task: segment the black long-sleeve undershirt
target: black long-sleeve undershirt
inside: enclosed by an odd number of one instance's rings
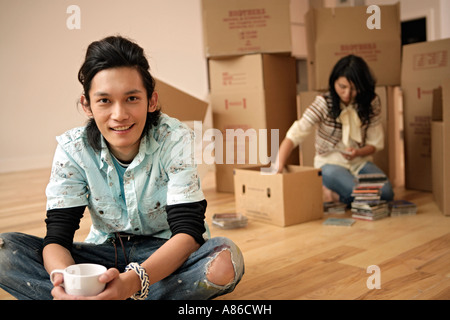
[[[206,230],[204,225],[205,213],[207,205],[206,199],[198,202],[177,204],[166,206],[168,224],[173,236],[179,233],[185,233],[193,237],[197,243],[201,245],[204,243],[203,234]],[[44,239],[44,246],[53,243],[59,244],[70,251],[72,247],[75,231],[79,229],[80,221],[84,213],[86,206],[78,206],[78,207],[55,209],[47,211],[47,219],[45,220],[47,227],[47,233]]]
[[[59,244],[64,247],[70,251],[72,247],[74,235],[76,230],[79,229],[80,221],[84,213],[86,206],[80,206],[76,207],[47,210],[47,219],[45,220],[47,227],[47,231],[46,235],[44,239],[44,246],[45,246],[51,243],[55,243]]]
[[[201,201],[192,203],[185,203],[166,206],[167,218],[172,235],[173,236],[179,233],[185,233],[193,237],[196,242],[201,245],[205,242],[202,234],[206,231],[204,222],[207,203],[206,199]]]

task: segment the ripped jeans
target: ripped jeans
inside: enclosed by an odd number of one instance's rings
[[[227,293],[232,292],[244,274],[244,263],[243,256],[239,248],[229,239],[222,237],[216,237],[208,240],[196,251],[192,253],[182,266],[168,277],[150,286],[148,300],[160,299],[187,300],[191,299],[202,300],[211,299]],[[50,281],[49,276],[43,265],[42,251],[44,239],[20,233],[5,233],[0,235],[3,243],[0,249],[0,287],[18,299],[22,300],[43,300],[52,299],[51,291],[53,287]],[[117,267],[122,273],[128,262],[135,262],[142,263],[155,251],[164,244],[167,240],[151,237],[136,236],[129,239],[123,239],[124,254],[119,244],[117,248],[113,240],[100,245],[94,244],[75,242],[72,249],[72,256],[76,263],[95,263],[103,265],[108,268]],[[220,286],[210,282],[207,278],[208,269],[211,263],[224,249],[230,251],[235,274],[234,280],[225,286]]]

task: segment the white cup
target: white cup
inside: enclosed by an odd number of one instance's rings
[[[107,270],[104,266],[96,264],[87,264],[78,264],[72,265],[64,269],[56,269],[51,272],[50,277],[51,282],[54,283],[54,274],[59,273],[63,275],[63,283],[60,285],[64,287],[67,294],[85,296],[94,296],[100,293],[104,290],[106,284],[99,282],[98,277]]]

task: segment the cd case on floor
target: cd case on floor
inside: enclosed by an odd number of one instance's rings
[[[229,229],[245,227],[247,224],[248,218],[240,214],[232,213],[220,213],[218,214],[214,214],[212,220],[213,225],[217,226],[223,229]]]

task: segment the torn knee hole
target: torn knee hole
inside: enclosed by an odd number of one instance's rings
[[[233,281],[235,276],[234,267],[231,258],[231,252],[228,250],[224,250],[218,254],[211,262],[208,267],[206,276],[209,281],[214,284],[222,286],[226,285]]]

